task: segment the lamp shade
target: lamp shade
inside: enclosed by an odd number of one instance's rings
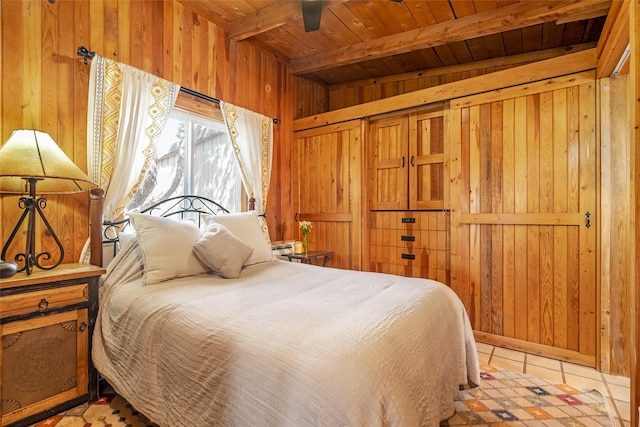
[[[70,193],[87,190],[96,187],[89,177],[73,163],[47,133],[34,130],[15,130],[0,150],[0,192],[7,193],[29,193],[29,183],[25,178],[34,178],[38,180],[37,193]]]

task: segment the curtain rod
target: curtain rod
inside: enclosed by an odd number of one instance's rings
[[[180,91],[185,93],[196,97],[219,105],[221,101],[220,100],[187,88],[181,86]],[[84,46],[80,46],[77,51],[77,55],[84,58],[84,63],[87,64],[87,61],[93,59],[96,53],[94,51],[90,51],[86,48]],[[278,118],[273,118],[273,123],[278,125],[279,121]]]

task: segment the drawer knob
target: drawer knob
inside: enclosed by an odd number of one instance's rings
[[[415,260],[415,254],[410,254],[402,253],[401,256],[402,259]]]
[[[85,322],[81,322],[79,330],[80,332],[84,332],[87,328],[87,323]]]
[[[40,311],[43,311],[47,309],[49,304],[47,300],[44,298],[39,302],[38,307]]]

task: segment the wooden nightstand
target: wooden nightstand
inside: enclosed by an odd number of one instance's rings
[[[334,252],[322,251],[309,251],[306,253],[292,253],[282,254],[285,256],[291,261],[295,259],[308,264],[313,264],[313,260],[322,260],[322,266],[326,265],[326,261],[334,254]]]
[[[36,270],[28,277],[23,271],[10,278],[0,280],[0,334],[3,344],[0,350],[0,386],[1,404],[0,425],[13,427],[26,426],[97,397],[97,372],[91,363],[91,340],[98,308],[98,279],[105,269],[87,264],[63,264],[52,270]]]

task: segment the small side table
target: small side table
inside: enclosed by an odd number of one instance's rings
[[[288,258],[290,262],[295,259],[301,262],[309,264],[313,264],[312,260],[318,260],[322,259],[322,266],[325,266],[327,259],[331,257],[335,253],[330,251],[309,251],[305,253],[290,253],[282,254]]]

